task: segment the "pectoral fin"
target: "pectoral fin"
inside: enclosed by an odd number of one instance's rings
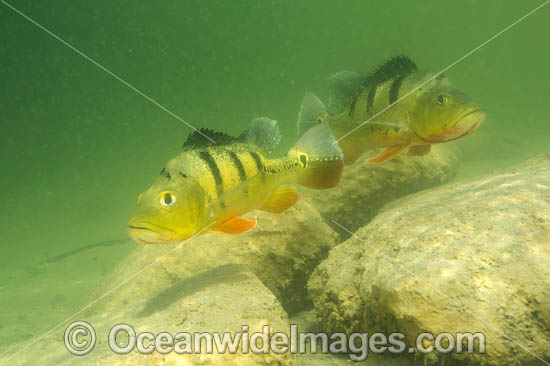
[[[266,202],[260,208],[261,210],[272,213],[280,213],[291,207],[296,203],[298,199],[298,195],[295,188],[289,185],[283,185],[273,192]]]
[[[237,217],[234,217],[215,226],[210,230],[231,234],[240,234],[252,230],[256,225],[256,220],[250,220]]]
[[[387,149],[382,152],[377,156],[368,160],[368,162],[375,163],[379,163],[391,160],[392,159],[398,155],[410,145],[397,145],[391,147]]]
[[[429,153],[431,148],[431,145],[427,144],[429,145],[414,145],[410,147],[407,153],[410,156],[421,156],[425,155]]]

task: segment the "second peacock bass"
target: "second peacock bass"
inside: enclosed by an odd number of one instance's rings
[[[392,58],[368,76],[362,76],[352,72],[341,72],[329,77],[331,90],[327,109],[313,93],[307,93],[301,107],[298,124],[298,132],[302,133],[316,124],[327,121],[333,133],[343,150],[346,164],[351,164],[365,151],[378,148],[386,148],[382,153],[369,161],[375,163],[390,160],[406,149],[409,155],[423,155],[428,153],[432,144],[455,140],[470,134],[484,121],[486,115],[479,105],[455,87],[444,75],[426,71],[420,71],[412,60],[404,56]]]

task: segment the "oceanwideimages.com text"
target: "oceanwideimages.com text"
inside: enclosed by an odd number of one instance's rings
[[[442,354],[457,353],[485,353],[486,345],[485,335],[481,333],[442,333],[435,335],[431,333],[420,333],[410,344],[404,334],[396,332],[388,334],[380,333],[354,333],[350,334],[338,333],[322,333],[300,332],[297,325],[291,325],[288,333],[273,331],[269,325],[264,325],[261,332],[251,332],[248,325],[242,325],[239,332],[180,332],[176,333],[164,332],[155,333],[149,332],[138,332],[129,324],[116,324],[107,335],[109,348],[116,354],[123,355],[136,351],[143,354],[159,353],[164,354],[174,353],[179,354],[225,354],[246,353],[265,354],[271,353],[278,354],[289,353],[293,354],[316,353],[329,354],[347,354],[352,361],[365,361],[370,353],[377,354],[390,353],[394,354],[413,353],[425,353],[437,352]],[[76,355],[84,355],[92,351],[95,344],[96,336],[94,328],[87,322],[74,322],[65,331],[65,345],[70,352]]]

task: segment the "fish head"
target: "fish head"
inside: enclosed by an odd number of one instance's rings
[[[196,179],[189,178],[183,179],[173,179],[168,180],[161,175],[148,190],[139,195],[137,209],[128,224],[128,235],[137,242],[144,244],[174,244],[179,243],[198,233],[204,227],[206,194]]]
[[[421,141],[428,143],[440,143],[454,140],[473,133],[486,118],[486,114],[478,104],[473,101],[464,93],[456,88],[447,78],[442,75],[433,78],[434,74],[427,74],[424,79],[434,78],[422,87],[412,109],[409,113],[409,127]]]

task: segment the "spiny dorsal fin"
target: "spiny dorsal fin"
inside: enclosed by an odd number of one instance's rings
[[[183,146],[183,150],[192,150],[209,146],[221,146],[230,144],[236,142],[237,138],[234,137],[222,132],[218,132],[210,129],[202,128],[196,131],[195,131],[189,135],[186,141]],[[213,142],[205,137],[204,135],[207,136],[215,142]]]
[[[366,87],[370,87],[375,85],[379,85],[396,77],[412,74],[418,70],[416,64],[408,57],[404,55],[393,57],[380,66],[380,67],[366,77],[363,82]]]
[[[218,132],[213,130],[202,128],[190,134],[183,146],[183,150],[190,150],[212,146],[220,146],[229,145],[235,143],[242,143],[256,146],[266,153],[271,152],[275,146],[280,142],[281,136],[278,128],[277,121],[264,117],[260,117],[254,119],[246,130],[238,137],[234,137],[222,132]],[[206,138],[204,135],[208,136],[212,141]]]

